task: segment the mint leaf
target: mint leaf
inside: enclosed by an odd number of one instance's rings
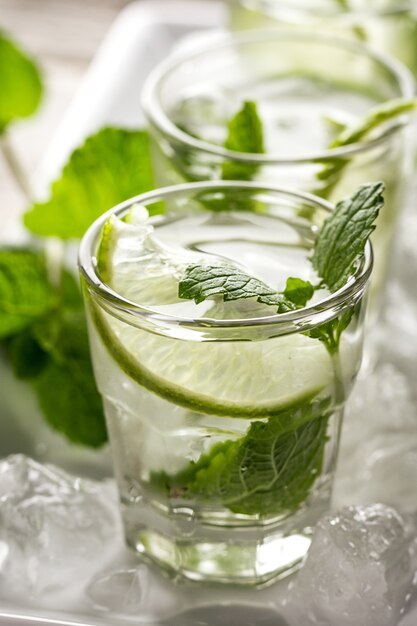
[[[257,111],[256,103],[252,101],[245,101],[242,107],[228,123],[228,135],[225,142],[225,148],[236,152],[253,153],[264,153],[263,131],[262,124]],[[244,163],[233,161],[225,161],[222,166],[222,173],[221,178],[228,180],[252,180],[258,169],[257,164]]]
[[[163,489],[169,497],[212,502],[216,499],[232,512],[249,515],[256,514],[262,515],[279,514],[296,510],[306,499],[322,467],[328,418],[329,399],[321,399],[280,413],[266,421],[254,421],[243,438],[233,441],[229,440],[215,445],[196,462],[191,462],[184,470],[173,476],[163,473],[151,475],[151,483],[158,489]]]
[[[11,362],[14,374],[18,379],[25,380],[36,378],[48,363],[48,355],[40,346],[38,342],[33,336],[31,328],[28,328],[12,338],[9,347],[9,353],[11,358]]]
[[[73,273],[65,269],[63,269],[61,273],[61,279],[57,290],[59,299],[61,306],[68,310],[84,310],[84,304],[81,292],[78,276],[76,278]]]
[[[298,278],[289,277],[286,283],[286,287],[283,294],[287,300],[288,300],[298,307],[302,307],[306,306],[307,302],[313,297],[314,293],[314,289],[313,285],[309,282]]]
[[[195,264],[187,267],[185,271],[185,277],[179,281],[178,297],[185,299],[193,299],[197,304],[214,296],[221,295],[224,301],[230,301],[255,297],[260,302],[278,307],[279,312],[285,312],[294,308],[290,302],[286,302],[285,298],[258,279],[248,275],[233,266],[225,265],[201,265]]]
[[[85,316],[81,311],[64,311],[45,319],[34,328],[34,336],[39,346],[50,358],[37,377],[32,380],[33,387],[37,395],[40,407],[48,423],[56,430],[63,433],[71,442],[97,448],[107,441],[107,436],[101,398],[97,390],[91,362]]]
[[[24,329],[52,308],[56,302],[56,297],[48,279],[45,262],[43,254],[25,249],[11,248],[0,249],[0,340],[10,336]]]
[[[43,90],[42,82],[39,70],[34,61],[21,50],[13,41],[0,31],[0,135],[7,126],[16,119],[28,117],[34,113],[40,104]]]
[[[151,164],[148,133],[144,131],[132,131],[114,128],[105,128],[87,139],[84,144],[73,152],[59,179],[52,184],[50,200],[34,204],[24,216],[25,226],[33,233],[43,236],[56,236],[63,239],[80,238],[94,220],[111,207],[133,196],[154,188],[154,181]]]
[[[235,267],[227,265],[191,265],[186,268],[185,278],[179,282],[179,298],[192,299],[198,304],[208,298],[218,295],[222,295],[225,301],[269,295],[273,295],[275,292],[263,282],[240,271]]]
[[[0,338],[12,365],[15,376],[31,383],[38,397],[40,407],[49,424],[73,442],[95,447],[105,442],[107,437],[100,396],[96,387],[92,369],[85,318],[80,290],[76,280],[67,270],[62,271],[60,288],[53,288],[49,283],[43,255],[26,249],[0,249]]]
[[[364,184],[350,197],[339,202],[333,211],[323,224],[316,239],[313,255],[311,259],[313,266],[331,292],[335,292],[346,283],[353,271],[355,264],[364,251],[365,245],[375,227],[374,223],[384,202],[382,195],[384,188],[383,182]]]
[[[374,107],[361,119],[357,123],[343,129],[340,133],[328,146],[329,150],[347,146],[358,142],[363,139],[376,128],[406,113],[414,111],[417,107],[417,99],[396,99],[391,101],[380,104]],[[321,181],[325,181],[326,185],[319,188],[314,189],[314,193],[326,198],[329,197],[334,188],[338,183],[345,168],[349,165],[350,159],[347,158],[336,157],[327,161],[324,169],[317,174],[317,178]]]

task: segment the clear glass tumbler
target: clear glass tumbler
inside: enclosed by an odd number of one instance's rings
[[[417,76],[417,5],[415,0],[361,0],[355,1],[343,0],[264,0],[230,0],[231,26],[237,30],[257,28],[282,27],[291,29],[302,28],[348,38],[365,43],[380,51],[395,56],[408,66],[413,73]]]
[[[354,142],[343,143],[344,134],[360,127],[376,106],[384,103],[389,108],[397,98],[411,99],[414,92],[414,80],[406,68],[360,44],[312,34],[286,31],[252,31],[203,42],[163,63],[153,72],[144,88],[143,103],[153,138],[153,150],[156,179],[160,186],[188,181],[222,179],[253,180],[288,186],[315,194],[334,202],[350,194],[363,183],[382,179],[386,186],[386,203],[378,218],[378,226],[372,241],[375,252],[375,268],[372,287],[373,311],[380,311],[379,300],[386,282],[396,221],[402,207],[414,140],[411,133],[405,134],[411,118],[409,114],[399,115],[371,127],[367,134],[357,134]],[[237,116],[254,103],[263,128],[263,151],[256,153],[236,150],[236,125],[247,126],[249,136],[259,132],[249,109],[236,124]]]
[[[89,323],[90,340],[96,379],[103,398],[121,502],[126,541],[134,551],[173,574],[194,580],[261,585],[292,572],[307,551],[314,525],[329,506],[344,405],[361,362],[366,291],[373,263],[370,243],[349,282],[337,292],[318,291],[310,306],[282,314],[251,299],[224,302],[214,297],[198,304],[178,298],[178,273],[185,262],[201,257],[212,262],[228,262],[283,290],[289,275],[312,281],[310,254],[319,225],[333,206],[314,196],[249,182],[206,182],[171,187],[144,194],[122,204],[96,221],[84,237],[80,251],[80,266]],[[342,320],[340,341],[330,349],[316,337],[335,320]],[[145,207],[153,217],[132,222],[132,213],[142,215]],[[230,205],[227,212],[211,210],[217,202]],[[250,202],[257,210],[246,211]]]

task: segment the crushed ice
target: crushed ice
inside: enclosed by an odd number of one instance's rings
[[[15,455],[0,461],[0,598],[9,599],[16,598],[21,602],[47,604],[51,601],[56,603],[60,595],[69,598],[69,588],[75,593],[113,556],[116,544],[114,539],[120,526],[114,487],[109,483],[96,483],[74,477],[52,466],[42,465],[22,455]]]

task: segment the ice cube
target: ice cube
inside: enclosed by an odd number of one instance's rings
[[[44,466],[22,455],[8,457],[0,462],[0,596],[3,600],[18,599],[20,604],[56,605],[58,597],[68,597],[68,589],[76,596],[89,578],[111,559],[121,542],[121,534],[116,494],[112,484],[81,480],[51,466]]]
[[[397,626],[411,596],[415,568],[412,544],[403,519],[391,508],[384,505],[375,504],[370,506],[344,507],[339,513],[324,517],[317,526],[305,564],[290,587],[288,596],[284,602],[286,613],[292,624],[331,626]]]
[[[148,568],[144,565],[134,568],[126,568],[100,574],[96,578],[92,580],[87,589],[87,594],[94,606],[96,610],[121,614],[133,614],[137,613],[143,609],[149,593],[149,581]]]

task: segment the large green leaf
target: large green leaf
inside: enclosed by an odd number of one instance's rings
[[[81,238],[92,222],[107,210],[126,199],[154,188],[154,184],[149,149],[149,139],[147,131],[132,131],[114,128],[105,128],[87,139],[84,144],[73,152],[59,179],[51,185],[51,198],[45,202],[35,203],[25,215],[24,222],[27,228],[35,234],[43,236],[56,236],[63,239]]]

